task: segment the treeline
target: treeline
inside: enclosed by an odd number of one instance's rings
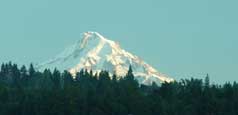
[[[36,71],[32,64],[28,69],[24,66],[18,68],[18,65],[10,63],[2,64],[0,74],[0,115],[238,115],[238,85],[236,82],[232,83],[227,83],[223,85],[209,84],[209,77],[207,76],[205,80],[196,79],[184,80],[178,82],[166,83],[157,86],[154,82],[151,86],[139,85],[135,79],[131,67],[126,76],[120,79],[114,74],[111,78],[108,72],[104,71],[94,75],[92,71],[80,70],[74,80],[70,73],[66,71],[62,73],[56,69],[52,72],[47,69],[42,72]]]

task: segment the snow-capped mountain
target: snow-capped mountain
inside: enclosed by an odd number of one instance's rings
[[[110,71],[110,75],[114,73],[118,76],[125,76],[127,72],[130,65],[131,65],[136,79],[143,84],[151,84],[153,81],[159,84],[164,81],[169,82],[173,81],[173,79],[166,76],[160,73],[155,69],[146,63],[138,57],[124,50],[120,47],[119,43],[112,41],[104,37],[96,32],[87,32],[82,35],[82,39],[70,47],[54,58],[37,66],[40,69],[50,68],[51,69],[56,68],[60,70],[67,70],[74,75],[82,69],[92,70],[95,72],[99,72],[102,70]]]

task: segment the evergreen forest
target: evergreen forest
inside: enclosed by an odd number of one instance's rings
[[[32,64],[28,67],[24,66],[18,67],[18,65],[11,62],[1,64],[0,77],[0,115],[238,115],[238,83],[232,83],[228,82],[224,84],[211,84],[208,75],[203,77],[205,79],[197,79],[193,78],[189,79],[183,79],[169,83],[163,83],[159,84],[153,83],[149,86],[139,84],[136,80],[133,74],[133,69],[130,67],[126,76],[120,77],[113,75],[111,77],[107,71],[102,71],[96,74],[89,70],[82,70],[73,77],[68,71],[60,71],[56,69],[52,70],[46,69],[43,71],[38,71]]]

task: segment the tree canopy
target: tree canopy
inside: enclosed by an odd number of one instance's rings
[[[73,77],[68,71],[61,72],[56,69],[52,71],[47,69],[42,72],[35,70],[35,69],[32,63],[28,69],[25,65],[19,68],[16,64],[10,62],[1,65],[0,76],[0,115],[238,115],[238,84],[235,82],[222,85],[211,84],[208,74],[204,80],[191,78],[172,82],[159,84],[153,83],[151,86],[141,85],[134,79],[133,70],[130,66],[126,76],[119,78],[115,74],[111,77],[107,71],[102,71],[94,75],[92,71],[86,70],[82,70]]]

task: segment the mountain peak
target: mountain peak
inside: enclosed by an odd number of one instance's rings
[[[88,32],[83,33],[81,38],[79,42],[78,43],[80,46],[80,48],[83,48],[87,45],[93,45],[97,46],[95,45],[102,43],[100,44],[104,44],[106,43],[110,45],[111,46],[112,46],[116,43],[114,42],[110,40],[109,40],[97,32],[88,31]]]
[[[97,32],[89,31],[84,33],[83,34],[84,38],[88,38],[86,37],[90,38],[94,38],[97,39],[95,38],[100,39],[105,39],[102,35]]]
[[[108,71],[111,74],[115,73],[119,76],[125,76],[128,70],[130,65],[131,65],[137,80],[143,84],[152,84],[152,82],[160,83],[165,81],[170,82],[174,80],[165,75],[158,72],[158,71],[138,57],[126,51],[119,46],[119,44],[102,36],[102,35],[97,32],[86,32],[82,34],[82,37],[79,42],[78,42],[67,49],[59,55],[52,59],[46,62],[41,64],[38,68],[43,69],[48,68],[52,69],[56,67],[61,70],[67,70],[74,75],[82,69],[93,70],[95,73],[104,70]]]

